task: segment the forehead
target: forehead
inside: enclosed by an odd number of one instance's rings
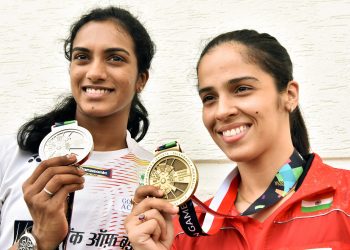
[[[113,46],[117,46],[115,45],[126,47],[133,48],[133,39],[121,24],[118,24],[118,22],[113,20],[106,20],[102,21],[91,21],[82,26],[79,30],[73,42],[73,47],[78,46],[87,47],[92,46],[97,44],[104,45],[108,47]]]
[[[240,79],[253,78],[261,81],[272,77],[267,73],[261,67],[252,60],[249,59],[248,49],[242,44],[227,42],[228,43],[223,43],[209,50],[202,58],[198,66],[198,88],[200,89],[210,87],[217,87],[232,81],[234,79]]]
[[[209,49],[206,54],[202,57],[198,66],[198,69],[200,69],[207,66],[207,64],[217,64],[218,62],[243,63],[241,62],[248,63],[248,60],[246,60],[248,55],[248,49],[243,45],[239,43],[235,42],[224,42]]]
[[[216,46],[211,49],[202,57],[198,66],[198,77],[200,81],[206,78],[222,74],[232,74],[235,72],[240,71],[242,67],[255,67],[255,65],[247,62],[245,59],[245,55],[247,50],[245,46],[235,43],[227,42]]]

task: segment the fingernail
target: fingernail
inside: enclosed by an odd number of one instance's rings
[[[160,196],[163,196],[164,192],[160,189],[159,188],[158,193]]]
[[[85,170],[81,167],[77,167],[78,172],[83,175],[85,175]]]
[[[68,154],[65,156],[69,159],[72,159],[73,158],[73,154]]]

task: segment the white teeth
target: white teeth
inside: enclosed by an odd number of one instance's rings
[[[223,131],[223,135],[228,137],[233,136],[235,136],[247,130],[248,128],[248,126],[244,125],[243,125],[238,128],[233,129],[229,130]]]
[[[86,88],[86,92],[88,93],[102,95],[100,94],[105,94],[110,92],[109,90],[105,89],[98,89],[90,88]]]

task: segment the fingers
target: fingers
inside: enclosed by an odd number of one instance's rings
[[[149,210],[154,209],[156,209],[161,212],[172,214],[177,214],[179,210],[179,208],[178,207],[173,205],[167,201],[162,199],[152,198],[148,197],[150,198],[145,198],[141,203],[134,207],[132,214],[137,215]]]
[[[155,209],[151,209],[139,214],[130,214],[125,221],[125,227],[129,238],[133,245],[141,247],[148,245],[148,246],[153,245],[153,246],[158,245],[159,242],[163,242],[167,244],[164,245],[170,246],[173,239],[173,234],[172,215]],[[151,199],[154,200],[158,200],[159,203],[169,203],[165,201],[158,199]],[[151,247],[147,249],[155,249]]]
[[[39,193],[43,193],[45,198],[49,198],[59,190],[65,185],[74,184],[83,184],[85,180],[82,176],[84,174],[83,170],[77,169],[71,166],[65,166],[63,167],[52,167],[44,172],[38,179],[34,184],[30,185],[27,183],[23,184],[23,189],[24,197],[28,196],[29,197],[36,195]]]
[[[141,238],[144,237],[146,239],[151,237],[152,238],[154,242],[158,242],[160,238],[161,233],[161,229],[159,225],[156,220],[152,219],[142,223],[139,227],[139,229],[142,233],[143,231],[143,237],[141,234]]]
[[[142,222],[139,217],[140,215],[144,214],[146,218],[145,220],[147,221],[151,220],[155,220],[160,228],[160,237],[162,240],[166,239],[168,234],[167,229],[167,224],[164,217],[166,214],[173,215],[177,214],[179,210],[178,207],[174,206],[170,203],[165,200],[161,199],[153,198],[145,198],[141,203],[134,207],[133,211],[131,213],[127,218],[125,224],[130,223],[129,225],[134,226],[140,225]]]
[[[139,220],[138,224],[142,224],[145,222],[153,221],[154,224],[155,222],[157,226],[157,230],[152,233],[156,235],[151,236],[154,240],[158,240],[161,235],[163,240],[166,237],[167,233],[167,228],[166,224],[165,219],[161,213],[156,209],[152,209],[143,213],[138,216],[138,220]],[[140,220],[140,216],[142,216],[143,214],[145,218],[144,220]]]
[[[76,176],[78,175],[66,174],[58,174],[60,175],[55,175],[48,181],[44,187],[41,192],[44,192],[47,196],[53,196],[65,186],[70,186],[70,188],[66,188],[63,190],[68,190],[71,192],[82,188],[84,183],[84,177]],[[34,194],[36,189],[38,189],[37,186],[34,191],[32,191]],[[52,194],[50,195],[47,191],[51,192]]]
[[[167,232],[168,237],[164,238],[165,244],[169,246],[171,246],[173,240],[174,234],[173,217],[173,216],[169,214],[165,214],[164,217],[166,222]]]
[[[163,191],[158,188],[154,186],[148,185],[144,185],[146,186],[142,186],[138,187],[136,191],[135,190],[135,195],[133,199],[133,201],[137,204],[141,202],[143,200],[148,197],[155,197],[160,198],[164,195]]]
[[[42,162],[35,170],[31,176],[24,182],[23,187],[23,193],[29,196],[38,194],[45,188],[50,192],[44,192],[50,196],[50,193],[56,193],[59,188],[63,185],[68,184],[74,184],[72,183],[80,184],[84,182],[83,178],[84,172],[82,169],[68,165],[71,163],[74,163],[77,157],[73,155],[68,156],[56,157]]]
[[[52,198],[53,201],[58,203],[62,201],[62,200],[66,200],[69,193],[76,192],[74,191],[80,190],[84,188],[84,185],[82,184],[69,184],[71,185],[67,185],[63,186],[57,193],[56,192]],[[65,211],[67,208],[68,207],[65,207]],[[67,204],[67,202],[64,203]]]
[[[74,163],[77,158],[73,155],[68,156],[57,157],[44,161],[37,167],[33,173],[24,183],[22,187],[25,200],[29,206],[42,200],[46,201],[54,197],[62,202],[69,193],[83,188],[84,182],[84,171],[79,168],[68,165]]]
[[[179,208],[173,205],[164,199],[160,199],[164,195],[163,191],[156,187],[152,186],[141,186],[136,190],[134,198],[133,197],[134,205],[132,211],[126,219],[125,222],[125,228],[128,234],[130,241],[137,246],[141,246],[157,244],[157,242],[162,241],[166,242],[170,246],[173,238],[172,215],[178,214]]]
[[[58,166],[67,166],[73,164],[76,160],[76,156],[72,154],[70,154],[70,155],[58,157],[55,157],[44,161],[40,163],[38,167],[36,168],[32,174],[28,179],[26,182],[29,185],[34,183],[43,172],[47,169],[51,167]]]

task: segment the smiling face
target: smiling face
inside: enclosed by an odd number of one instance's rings
[[[246,54],[247,50],[245,46],[235,43],[229,43],[225,42],[213,48],[201,58],[198,68],[199,94],[203,104],[203,122],[215,142],[230,159],[237,162],[242,162],[253,161],[263,153],[272,152],[273,155],[285,149],[281,145],[291,144],[289,122],[289,114],[285,107],[288,97],[286,93],[278,93],[273,77],[261,69],[258,65],[248,62],[242,55]]]
[[[71,87],[73,95],[77,103],[77,119],[83,119],[89,117],[101,117],[114,116],[119,119],[121,118],[127,121],[130,110],[131,102],[135,94],[136,90],[144,86],[147,80],[147,76],[138,73],[137,60],[134,50],[134,44],[132,39],[122,26],[111,20],[104,21],[91,21],[84,25],[78,32],[73,42],[72,51],[72,58],[70,68]]]

